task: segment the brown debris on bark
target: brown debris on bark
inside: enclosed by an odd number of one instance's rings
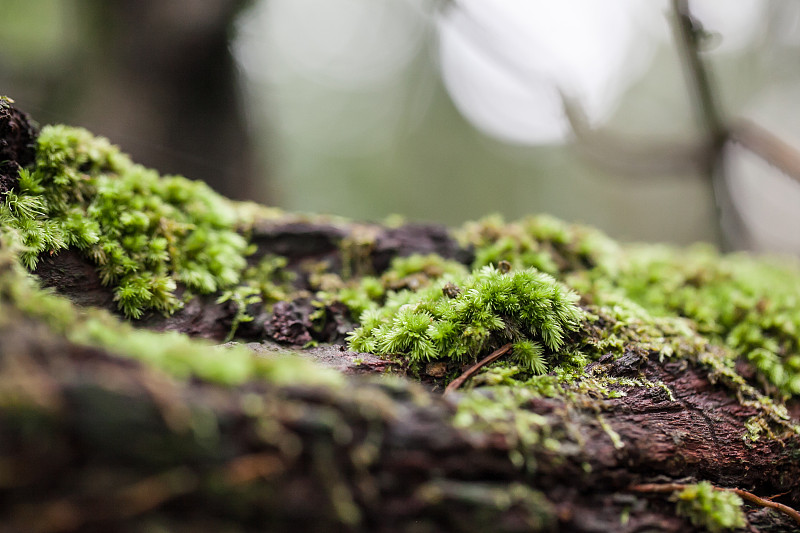
[[[0,195],[12,189],[17,182],[19,169],[33,163],[35,155],[35,143],[38,133],[36,125],[28,115],[14,107],[8,99],[0,98]]]

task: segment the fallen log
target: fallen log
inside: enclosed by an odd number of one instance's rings
[[[337,346],[279,347],[272,341],[322,336],[311,323],[311,314],[334,304],[329,298],[314,308],[314,262],[341,278],[386,273],[394,258],[427,252],[463,264],[472,264],[476,251],[441,227],[405,226],[399,228],[283,215],[257,219],[242,229],[255,249],[248,260],[253,264],[268,256],[281,256],[293,272],[297,298],[259,310],[239,338],[252,344],[215,347],[186,337],[224,338],[240,310],[229,302],[218,302],[220,291],[196,296],[172,314],[149,310],[139,319],[122,319],[112,285],[104,284],[89,256],[73,246],[41,257],[32,276],[18,264],[19,243],[3,235],[0,277],[0,531],[323,531],[722,531],[722,503],[697,513],[677,512],[678,491],[641,490],[643,486],[682,487],[705,481],[718,488],[739,489],[795,509],[800,507],[800,465],[795,400],[745,359],[730,365],[731,347],[708,340],[694,323],[649,321],[598,302],[601,292],[583,291],[581,318],[564,345],[582,351],[589,364],[571,367],[570,353],[551,353],[550,373],[513,384],[514,367],[505,362],[444,397],[443,385],[470,365],[448,362],[442,367],[419,365],[404,357],[359,353]],[[789,514],[750,503],[733,505],[750,531],[790,531],[798,526]],[[554,237],[541,245],[561,273],[593,268],[593,257]],[[400,291],[418,279],[383,280]],[[330,369],[298,365],[298,359],[319,361]],[[39,290],[34,279],[61,296]],[[327,333],[329,339],[342,339],[341,332]]]

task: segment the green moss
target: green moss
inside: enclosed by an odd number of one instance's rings
[[[617,274],[613,276],[587,271],[571,278],[570,282],[599,305],[607,305],[611,299],[625,297],[636,303],[656,317],[686,317],[696,332],[718,345],[728,347],[733,357],[746,361],[753,366],[765,387],[776,395],[791,395],[800,393],[800,279],[800,271],[795,263],[742,255],[723,256],[706,247],[697,247],[682,251],[656,245],[629,248],[619,259]]]
[[[578,448],[561,447],[565,437],[564,432],[553,427],[545,416],[528,410],[524,406],[537,396],[536,392],[524,387],[498,387],[467,395],[459,401],[456,415],[453,421],[455,427],[477,432],[503,435],[509,449],[510,458],[516,466],[532,472],[537,468],[536,452],[545,452],[562,458]]]
[[[230,289],[223,291],[216,303],[221,303],[229,301],[236,306],[236,313],[232,321],[231,329],[226,340],[232,340],[240,324],[251,321],[255,318],[247,310],[252,306],[268,306],[275,302],[288,299],[293,292],[292,283],[296,276],[285,268],[288,262],[286,258],[280,256],[266,255],[256,265],[248,268],[243,273],[241,283]]]
[[[537,216],[506,224],[498,217],[490,217],[476,223],[467,223],[459,233],[462,243],[474,246],[477,266],[506,260],[517,268],[534,267],[552,274],[579,292],[584,303],[595,304],[598,312],[622,311],[621,323],[633,319],[656,331],[640,336],[640,340],[658,338],[658,330],[680,328],[728,350],[732,365],[736,360],[747,361],[754,369],[766,392],[775,396],[800,395],[800,269],[795,261],[779,260],[742,255],[721,255],[708,246],[698,246],[684,250],[654,245],[620,246],[591,228],[565,224],[549,217]],[[669,343],[663,346],[670,355],[680,346]],[[610,331],[606,342],[613,342],[615,333]]]
[[[674,494],[673,499],[677,501],[677,513],[689,518],[693,525],[704,528],[711,533],[720,533],[745,526],[746,522],[742,508],[743,502],[739,496],[731,492],[716,489],[708,482],[702,482],[695,485],[690,485],[681,491]]]
[[[173,332],[155,332],[137,329],[107,312],[97,309],[80,310],[66,299],[39,288],[32,276],[23,270],[17,259],[21,250],[25,249],[18,231],[8,230],[0,236],[0,316],[5,317],[10,309],[17,310],[27,317],[46,324],[54,332],[79,345],[103,349],[113,354],[138,360],[179,379],[194,377],[225,385],[236,385],[251,380],[262,380],[282,384],[295,383],[299,381],[337,386],[344,381],[338,373],[320,368],[307,361],[293,357],[274,359],[255,358],[251,351],[243,347],[220,347]]]
[[[457,507],[463,516],[463,524],[467,524],[476,529],[485,529],[493,531],[503,530],[498,524],[498,516],[493,512],[485,512],[487,508],[503,512],[515,508],[519,520],[531,531],[546,531],[553,530],[558,522],[555,508],[542,493],[520,483],[485,484],[442,479],[429,482],[420,487],[415,494],[415,498],[420,500],[430,507],[445,506],[451,509]],[[482,509],[477,513],[472,509]]]
[[[464,366],[504,344],[513,343],[513,351],[474,379],[473,387],[520,386],[539,396],[621,396],[625,387],[663,387],[639,377],[621,378],[607,375],[607,366],[586,365],[610,354],[614,359],[631,350],[658,355],[661,360],[679,357],[709,370],[709,378],[728,387],[742,404],[758,409],[742,431],[748,440],[795,430],[781,401],[800,392],[800,272],[795,265],[742,256],[722,256],[705,247],[682,251],[657,246],[620,246],[597,231],[539,215],[508,224],[494,216],[464,226],[458,233],[461,243],[475,250],[473,270],[435,255],[397,258],[381,276],[369,275],[376,228],[357,225],[342,245],[343,273],[319,272],[310,276],[319,308],[339,300],[361,324],[348,336],[352,349],[402,359],[413,372],[420,373],[430,361],[446,363],[445,381],[459,374]],[[213,193],[205,185],[174,176],[163,177],[134,163],[106,140],[80,129],[50,125],[39,136],[35,165],[20,172],[19,181],[0,207],[0,227],[19,244],[18,257],[31,270],[41,255],[73,247],[94,263],[103,282],[113,289],[120,310],[134,318],[149,310],[173,313],[194,293],[216,293],[236,306],[231,336],[241,323],[251,320],[252,308],[289,297],[291,281],[284,258],[268,257],[247,268],[248,242],[237,230],[276,214],[247,204],[236,205]],[[230,382],[261,372],[231,355],[228,371],[186,362],[175,347],[169,356],[152,356],[177,376],[196,372]],[[72,334],[77,342],[107,346],[101,330],[111,318],[87,315]],[[744,360],[755,370],[755,379],[744,379],[736,369]],[[66,311],[50,315],[55,324],[74,321]],[[136,350],[161,341],[141,335]],[[188,288],[179,299],[178,284]]]
[[[329,305],[335,302],[341,302],[347,306],[353,319],[358,320],[364,311],[373,310],[384,304],[388,296],[404,289],[414,292],[419,289],[428,287],[434,282],[444,277],[450,278],[466,275],[468,271],[463,265],[454,261],[444,259],[435,254],[413,254],[406,257],[397,257],[393,259],[388,269],[379,276],[363,276],[344,280],[338,275],[326,271],[313,273],[310,280],[312,288],[316,289],[315,299],[320,306]]]
[[[618,245],[600,232],[588,227],[568,224],[547,215],[530,216],[511,223],[505,223],[500,216],[493,215],[476,222],[468,222],[456,233],[462,245],[474,247],[475,251],[473,269],[507,260],[516,269],[532,267],[558,277],[566,273],[591,268],[607,268],[613,265],[613,259],[619,250]]]
[[[129,317],[137,318],[150,309],[170,313],[183,306],[176,294],[177,283],[183,283],[192,292],[206,294],[237,286],[246,266],[247,241],[235,229],[237,215],[232,205],[203,184],[175,176],[160,177],[156,172],[135,164],[104,138],[92,136],[87,130],[62,126],[44,127],[38,139],[35,166],[21,171],[16,189],[8,192],[0,209],[0,225],[18,231],[25,248],[21,253],[22,262],[30,269],[35,268],[41,253],[55,253],[68,247],[75,247],[96,265],[102,282],[113,288],[118,307]]]
[[[514,354],[483,369],[467,386],[487,388],[521,387],[538,396],[557,396],[579,403],[588,398],[624,396],[631,387],[661,388],[668,399],[673,392],[664,384],[639,377],[608,376],[609,362],[586,371],[587,363],[612,355],[612,361],[627,353],[656,354],[661,361],[679,358],[709,371],[709,379],[728,388],[741,404],[757,410],[741,432],[746,440],[754,440],[765,434],[772,438],[797,432],[784,406],[782,395],[791,391],[800,325],[795,325],[793,304],[800,296],[800,270],[793,266],[744,256],[721,256],[704,246],[682,251],[656,246],[620,246],[597,231],[539,216],[508,224],[495,216],[466,226],[459,232],[462,243],[474,246],[477,267],[489,263],[511,267],[511,274],[490,266],[467,275],[459,265],[442,267],[433,256],[397,260],[381,278],[368,277],[352,280],[327,293],[326,298],[344,300],[362,324],[349,337],[351,348],[401,359],[418,373],[428,361],[446,361],[449,369],[445,381],[458,375],[464,366],[508,341],[515,344]],[[540,306],[537,325],[526,322],[535,313],[529,308],[539,295],[527,300],[512,289],[514,276],[545,276],[548,285],[571,294],[562,284],[530,268],[544,269],[578,292],[584,309],[566,322],[556,343],[546,343],[548,325],[559,319],[546,319],[546,306]],[[738,374],[736,364],[745,359],[755,366],[757,383]]]
[[[402,357],[412,364],[443,360],[461,363],[473,360],[481,354],[509,342],[515,343],[515,358],[534,372],[545,370],[545,354],[552,355],[564,346],[566,336],[577,329],[582,315],[575,303],[577,296],[548,275],[532,270],[504,273],[492,267],[485,267],[465,276],[445,276],[414,292],[407,289],[389,294],[382,308],[365,310],[360,317],[362,325],[348,336],[351,347],[355,350]]]

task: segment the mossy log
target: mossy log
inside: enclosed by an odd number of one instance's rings
[[[788,501],[796,500],[798,472],[797,441],[745,444],[737,429],[749,414],[697,371],[641,360],[646,376],[668,382],[676,397],[672,401],[659,389],[580,408],[550,399],[532,402],[524,408],[543,416],[541,423],[560,444],[555,451],[542,443],[530,445],[531,472],[508,459],[516,445],[499,433],[453,428],[452,419],[459,398],[444,399],[408,383],[353,380],[346,389],[333,390],[300,385],[279,387],[251,382],[236,389],[197,381],[182,382],[115,355],[79,346],[52,335],[45,326],[11,313],[0,328],[2,366],[0,372],[2,455],[0,514],[6,531],[145,531],[149,530],[304,531],[342,530],[365,531],[692,531],[674,512],[672,504],[628,492],[628,487],[643,480],[701,478],[766,494],[790,493]],[[759,531],[790,531],[790,522],[755,511],[749,516]]]
[[[200,371],[181,376],[149,363],[147,354],[133,354],[124,337],[132,330],[120,329],[119,340],[92,344],[67,328],[87,328],[83,314],[60,328],[51,323],[60,313],[38,311],[39,301],[54,305],[49,294],[31,299],[20,293],[21,273],[4,258],[0,267],[0,532],[135,531],[567,531],[584,532],[703,531],[715,527],[680,515],[669,497],[634,490],[641,483],[690,483],[704,479],[719,487],[737,487],[800,508],[800,438],[793,429],[797,403],[790,398],[786,417],[753,387],[752,368],[740,367],[745,378],[710,363],[722,348],[686,335],[686,357],[666,357],[651,343],[631,338],[618,353],[595,358],[582,372],[588,378],[567,395],[519,394],[512,389],[482,388],[441,395],[441,382],[429,375],[422,385],[397,376],[375,377],[390,367],[408,370],[401,362],[345,351],[344,347],[292,348],[295,352],[349,374],[339,382],[317,384],[301,376],[292,381],[245,376],[234,383],[208,378]],[[470,264],[476,251],[460,244],[443,228],[428,226],[387,227],[286,215],[257,222],[248,231],[256,249],[249,261],[280,254],[299,275],[294,282],[299,291],[309,286],[308,263],[321,262],[331,271],[384,272],[393,257],[426,252]],[[75,248],[42,257],[35,272],[40,281],[80,306],[115,310],[113,291],[103,285],[93,266]],[[198,297],[170,316],[149,311],[133,325],[220,340],[228,333],[238,310],[211,294]],[[341,331],[312,329],[309,316],[315,309],[302,299],[260,313],[239,332],[244,340],[342,339]],[[749,505],[744,512],[749,531],[793,531],[797,526],[788,515]],[[608,328],[612,318],[600,317],[582,332]],[[756,419],[763,433],[750,439],[746,429]],[[602,377],[606,388],[586,388],[593,376]],[[262,343],[254,358],[273,358]],[[188,344],[189,350],[207,353],[207,346]]]

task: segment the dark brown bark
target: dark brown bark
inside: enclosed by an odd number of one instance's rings
[[[27,114],[12,106],[10,101],[0,99],[0,195],[12,189],[17,182],[19,169],[32,163],[35,156],[35,141],[38,134],[36,126]]]

